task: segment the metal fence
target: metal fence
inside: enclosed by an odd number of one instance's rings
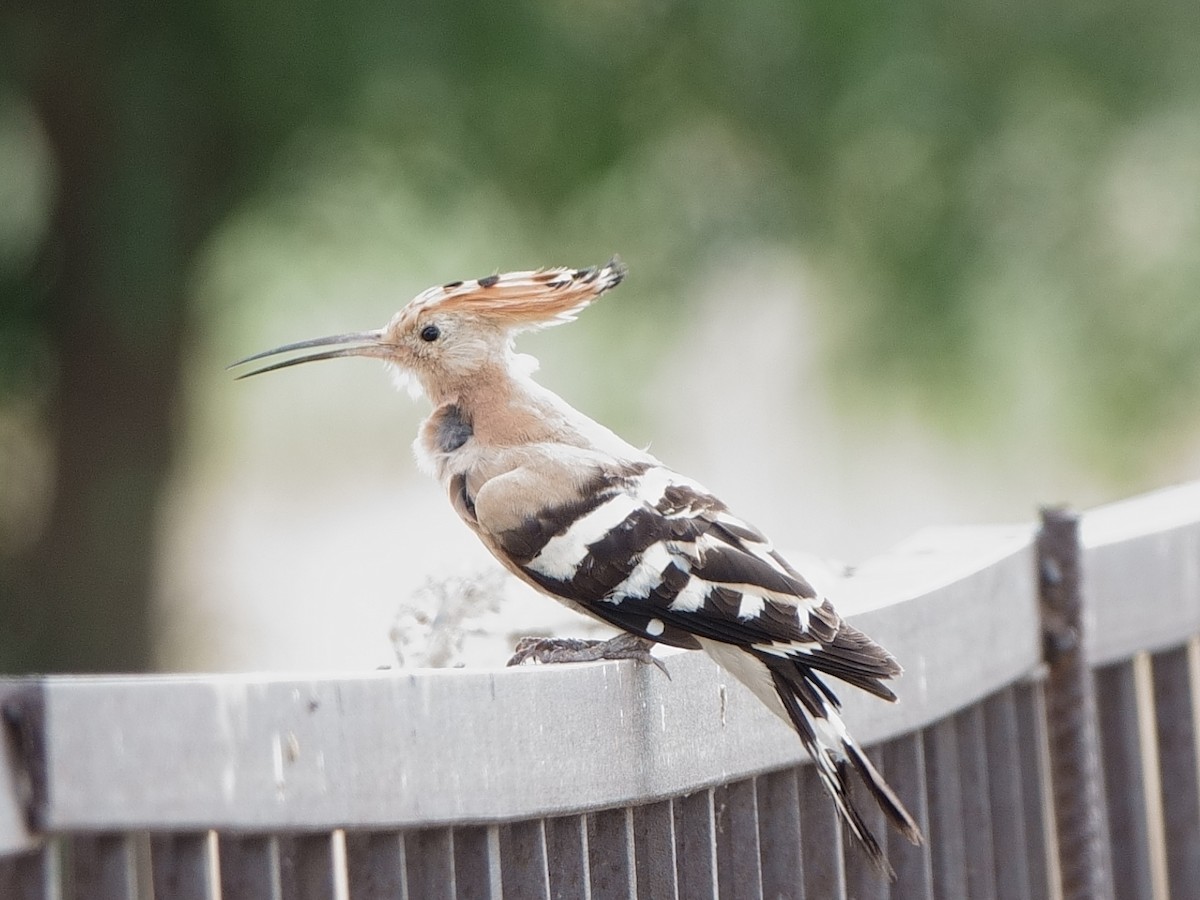
[[[0,681],[0,897],[96,900],[278,898],[861,898],[1200,897],[1200,796],[1196,739],[1200,618],[1200,483],[1100,509],[1083,517],[1081,551],[1070,517],[1051,517],[1042,529],[994,527],[930,530],[862,568],[839,587],[839,606],[906,664],[896,706],[844,691],[848,721],[928,835],[924,848],[888,837],[886,848],[899,880],[882,883],[853,848],[844,848],[837,821],[793,733],[698,652],[667,656],[672,678],[629,662],[512,669],[376,672],[358,676],[49,677]]]

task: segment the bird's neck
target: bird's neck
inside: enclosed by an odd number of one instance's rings
[[[536,383],[527,374],[502,366],[482,368],[478,374],[430,395],[435,407],[422,426],[417,445],[418,456],[425,467],[441,479],[466,464],[480,452],[514,449],[534,445],[563,445],[602,451],[613,457],[632,460],[653,458],[628,444],[612,432],[576,410],[560,397]]]
[[[422,425],[414,449],[421,467],[440,481],[448,482],[451,476],[472,468],[479,460],[491,458],[507,449],[535,443],[551,443],[561,439],[555,428],[562,418],[554,414],[554,401],[562,402],[530,381],[499,367],[482,369],[478,374],[429,393],[434,409]]]
[[[562,418],[562,409],[570,409],[563,400],[537,385],[529,377],[514,372],[504,365],[487,366],[436,395],[430,395],[435,407],[432,418],[452,408],[453,414],[469,424],[474,440],[492,446],[508,446],[554,440],[555,422]]]

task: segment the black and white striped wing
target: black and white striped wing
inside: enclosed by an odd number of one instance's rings
[[[877,681],[899,670],[878,647],[864,655],[865,646],[851,646],[856,631],[843,624],[833,608],[774,549],[760,532],[731,514],[724,504],[701,486],[661,466],[639,463],[600,473],[570,501],[549,505],[491,535],[511,566],[547,592],[574,603],[619,628],[662,643],[695,649],[698,637],[734,645],[762,654],[802,659],[806,665],[846,679],[888,699],[892,694]]]

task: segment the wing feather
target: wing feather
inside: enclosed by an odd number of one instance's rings
[[[502,488],[526,489],[530,480],[513,474],[486,484],[474,506],[479,527],[512,569],[537,587],[617,626],[669,644],[668,634],[689,634],[733,644],[767,646],[779,653],[808,652],[834,640],[842,624],[834,609],[779,555],[756,529],[731,515],[723,503],[695,483],[663,468],[640,463],[609,467],[557,503],[542,505],[500,496]],[[488,509],[531,509],[523,518],[507,515],[502,527],[492,529]],[[663,637],[645,633],[645,624],[657,621],[664,626]]]

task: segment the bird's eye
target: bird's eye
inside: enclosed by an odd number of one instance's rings
[[[439,328],[435,325],[431,324],[424,327],[420,332],[420,336],[423,341],[430,342],[436,341],[440,337],[441,333]]]

